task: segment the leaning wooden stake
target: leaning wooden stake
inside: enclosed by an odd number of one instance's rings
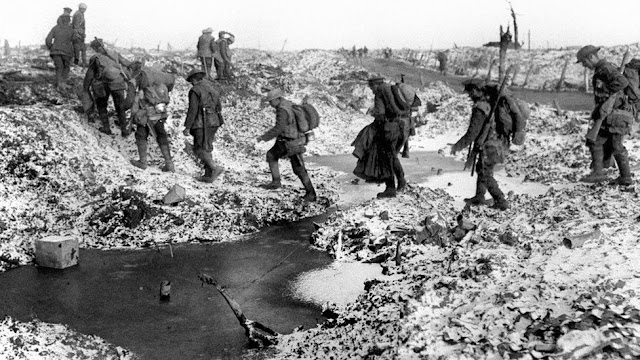
[[[563,86],[565,79],[566,72],[568,65],[570,61],[570,57],[566,57],[565,61],[561,74],[560,79],[556,85],[556,90],[559,91],[563,88]]]
[[[532,62],[526,74],[525,79],[522,85],[522,87],[524,87],[529,84],[528,83],[531,75],[534,69],[535,66],[536,65]]]
[[[590,89],[589,72],[589,71],[585,66],[584,71],[584,73],[583,73],[585,92],[588,93],[589,93]]]
[[[216,288],[225,299],[231,308],[241,325],[245,329],[245,333],[249,339],[250,343],[254,346],[261,348],[276,344],[280,334],[272,330],[261,323],[247,319],[243,313],[239,305],[230,295],[226,293],[225,289],[221,287],[213,277],[205,274],[201,274],[197,277],[204,283],[215,286]]]

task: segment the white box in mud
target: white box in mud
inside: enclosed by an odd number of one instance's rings
[[[38,266],[59,269],[64,269],[78,264],[78,239],[71,236],[50,236],[36,241],[35,246],[36,262]]]

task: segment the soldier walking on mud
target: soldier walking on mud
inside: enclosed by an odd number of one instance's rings
[[[368,80],[368,84],[374,95],[374,105],[371,114],[374,118],[375,135],[373,141],[378,150],[378,165],[381,169],[385,169],[384,173],[388,175],[384,180],[386,187],[384,191],[377,194],[377,198],[386,198],[395,197],[397,193],[405,192],[407,184],[404,175],[403,168],[398,157],[398,154],[405,141],[404,137],[405,131],[405,121],[403,120],[409,116],[409,112],[400,110],[393,99],[393,93],[390,84],[384,82],[384,78],[380,77],[373,77]]]
[[[276,111],[276,124],[264,134],[257,138],[258,142],[265,141],[269,141],[276,138],[276,141],[272,148],[267,152],[266,159],[268,163],[272,177],[272,182],[260,186],[267,189],[276,189],[282,187],[278,161],[282,158],[288,157],[291,162],[293,171],[300,179],[306,191],[303,199],[310,202],[316,202],[316,193],[306,169],[302,155],[305,150],[306,136],[298,131],[298,126],[293,112],[292,103],[288,100],[284,98],[284,93],[278,89],[274,89],[267,94],[265,99]]]
[[[74,64],[78,65],[81,56],[82,60],[82,66],[85,67],[87,66],[86,61],[86,48],[85,41],[86,37],[85,28],[85,21],[84,14],[87,9],[87,5],[83,3],[80,3],[77,11],[73,14],[72,27],[74,31],[73,43],[74,51]]]
[[[217,179],[225,170],[221,167],[216,165],[212,157],[213,143],[216,134],[220,126],[224,124],[221,112],[220,96],[217,90],[213,86],[212,82],[206,79],[206,75],[203,71],[194,69],[187,75],[186,80],[193,85],[188,94],[189,102],[188,110],[184,125],[185,128],[183,132],[185,136],[191,135],[193,138],[193,151],[198,158],[203,162],[206,173],[195,180],[207,183],[211,183]]]
[[[165,162],[162,172],[174,172],[175,168],[170,151],[168,135],[165,128],[165,123],[168,116],[167,106],[170,100],[169,93],[173,88],[175,81],[174,75],[143,66],[137,61],[135,72],[132,77],[137,85],[138,91],[131,110],[133,121],[136,125],[135,138],[140,160],[130,160],[131,164],[143,170],[148,167],[148,138],[150,134],[156,139]]]
[[[101,124],[99,131],[108,135],[112,135],[107,109],[109,96],[112,96],[118,119],[118,124],[121,130],[122,137],[127,137],[131,132],[126,115],[127,108],[125,91],[128,87],[128,75],[124,68],[132,64],[115,51],[107,51],[101,39],[95,38],[90,45],[96,53],[91,59],[83,83],[83,91],[88,94],[92,88],[94,98]],[[132,97],[136,94],[132,93],[128,95]]]
[[[468,130],[451,148],[452,155],[472,145],[470,157],[478,156],[476,167],[477,176],[476,193],[474,197],[465,199],[466,203],[470,205],[486,205],[485,195],[487,190],[494,199],[493,207],[502,210],[509,209],[509,204],[494,177],[494,165],[503,162],[503,156],[504,148],[509,146],[507,138],[499,135],[489,116],[493,117],[491,113],[491,108],[498,100],[500,91],[495,91],[496,87],[484,88],[482,80],[478,79],[471,79],[464,82],[464,92],[468,94],[474,103]],[[479,139],[484,131],[488,131],[485,139]],[[489,89],[495,90],[490,93]]]
[[[615,184],[628,186],[632,184],[631,174],[627,149],[623,146],[624,135],[629,133],[634,120],[632,108],[624,92],[629,83],[625,76],[613,65],[604,59],[600,59],[597,54],[600,48],[590,45],[586,45],[577,52],[577,63],[581,63],[584,67],[594,70],[592,81],[594,92],[595,107],[590,118],[595,121],[587,135],[587,145],[592,155],[591,173],[580,180],[584,182],[596,183],[608,180],[603,171],[605,148],[611,149],[611,154],[616,161],[621,175],[615,180]]]
[[[53,27],[47,36],[45,42],[47,48],[50,52],[50,56],[54,63],[56,71],[56,86],[58,91],[66,91],[66,82],[69,76],[71,60],[73,56],[73,45],[72,41],[73,37],[73,30],[70,24],[71,19],[68,14],[64,14],[59,17],[57,25]]]

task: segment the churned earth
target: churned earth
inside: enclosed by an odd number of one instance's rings
[[[172,96],[171,117],[167,123],[178,170],[172,174],[161,173],[159,153],[152,142],[152,166],[144,172],[128,164],[136,156],[133,140],[103,135],[76,110],[78,101],[31,80],[10,81],[9,76],[41,77],[49,74],[35,60],[43,54],[18,55],[0,67],[9,105],[0,108],[1,172],[0,252],[2,269],[33,263],[33,238],[66,232],[82,239],[81,247],[134,248],[180,242],[217,242],[238,239],[265,226],[319,214],[338,203],[338,210],[311,235],[312,245],[336,257],[334,268],[350,268],[352,262],[365,262],[379,268],[385,277],[365,282],[364,290],[347,299],[299,286],[308,299],[322,304],[330,320],[317,327],[280,336],[276,348],[249,356],[261,358],[446,358],[456,359],[549,358],[634,358],[640,356],[640,303],[638,181],[627,187],[575,183],[588,172],[589,156],[583,140],[588,124],[586,111],[558,111],[544,104],[532,103],[526,144],[511,153],[497,177],[512,206],[504,213],[486,207],[465,209],[461,198],[473,195],[475,178],[455,170],[437,171],[445,166],[425,163],[424,170],[430,177],[408,176],[409,191],[392,200],[352,196],[344,202],[344,194],[375,193],[375,185],[357,183],[341,164],[309,158],[309,171],[321,198],[317,204],[302,203],[299,183],[286,164],[281,164],[286,188],[274,194],[256,187],[270,178],[263,157],[270,144],[256,144],[253,139],[273,122],[273,112],[259,101],[264,88],[283,87],[295,102],[307,97],[322,114],[322,124],[307,152],[309,156],[351,153],[350,143],[360,129],[371,121],[365,114],[372,100],[365,81],[372,72],[332,51],[272,53],[242,49],[234,53],[236,82],[222,85],[225,123],[215,144],[214,155],[227,170],[219,183],[203,185],[193,180],[200,167],[186,150],[180,126],[186,110],[187,83],[180,79]],[[132,358],[130,352],[56,324],[24,323],[7,317],[0,325],[0,352],[12,359],[50,358]],[[455,87],[436,81],[420,87],[422,122],[411,142],[413,151],[432,151],[449,164],[462,164],[466,154],[450,157],[447,147],[466,131],[472,103]],[[196,63],[185,55],[134,51],[125,54],[184,73]],[[158,201],[175,183],[184,186],[188,200],[173,207],[161,206]],[[639,164],[640,141],[627,141],[632,166]],[[60,346],[60,352],[40,355],[45,344]],[[536,82],[552,81],[554,75],[540,72]],[[420,161],[419,153],[402,162]],[[544,56],[569,56],[571,51]],[[610,169],[610,179],[617,177],[616,169]]]

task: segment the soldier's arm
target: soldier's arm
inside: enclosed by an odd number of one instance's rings
[[[95,77],[96,67],[97,66],[95,58],[92,58],[91,60],[88,68],[83,81],[83,89],[85,92],[89,92],[90,87]]]
[[[269,130],[261,136],[262,141],[268,141],[276,137],[282,133],[285,127],[288,123],[288,114],[283,108],[278,108],[276,115],[276,124]]]
[[[458,149],[456,151],[463,149],[473,143],[480,133],[482,129],[483,125],[487,119],[487,114],[484,109],[475,106],[472,111],[472,114],[470,123],[466,133],[462,137],[454,146],[454,149]]]
[[[198,115],[199,109],[200,111],[199,99],[196,93],[192,90],[190,90],[188,95],[189,99],[189,105],[187,114],[184,125],[185,129],[191,129]]]
[[[608,64],[606,73],[607,79],[607,88],[613,93],[617,92],[626,88],[629,84],[629,83],[625,76],[616,69],[612,64]]]
[[[382,97],[379,93],[377,93],[374,98],[374,105],[372,111],[372,115],[374,118],[374,122],[379,123],[384,123],[385,119],[385,114],[386,110],[383,98]]]
[[[45,40],[45,44],[47,48],[48,49],[50,50],[53,44],[54,32],[55,26],[48,34]]]

